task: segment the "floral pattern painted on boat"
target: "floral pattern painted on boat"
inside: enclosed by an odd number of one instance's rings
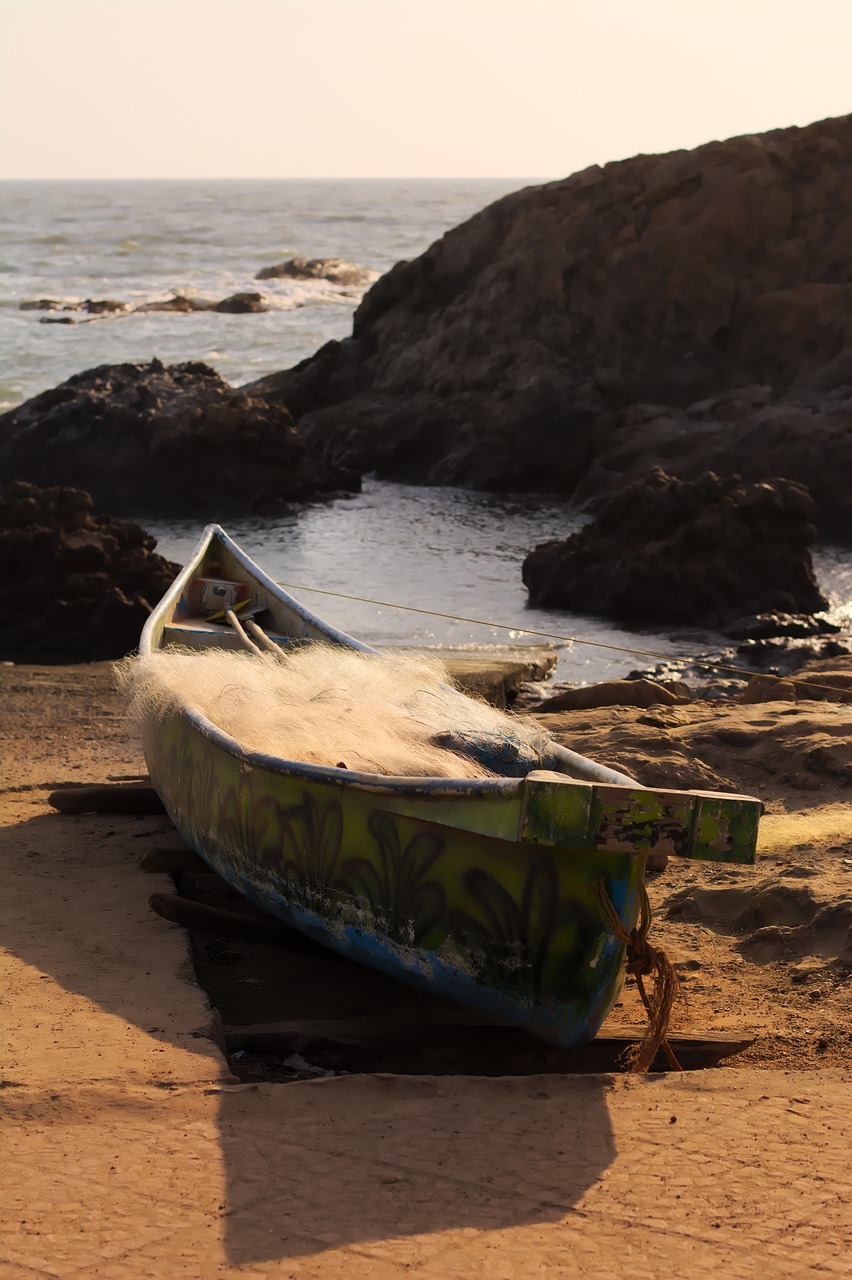
[[[606,928],[587,889],[602,873],[627,926],[631,928],[642,861],[624,852],[523,846],[394,810],[384,794],[260,768],[210,742],[183,717],[174,716],[145,745],[152,777],[182,835],[231,883],[258,905],[320,938],[338,950],[451,995],[534,1024],[547,1023],[565,1041],[588,1038],[589,1018],[599,1022],[615,999],[623,981],[623,950]]]
[[[374,919],[384,927],[392,941],[411,945],[421,942],[425,936],[439,925],[446,908],[446,896],[438,881],[426,879],[427,874],[441,855],[445,840],[433,832],[418,832],[402,846],[398,825],[391,814],[377,809],[369,815],[367,826],[376,843],[378,856],[361,856],[347,859],[343,865],[342,886],[346,892],[365,897],[370,905]]]

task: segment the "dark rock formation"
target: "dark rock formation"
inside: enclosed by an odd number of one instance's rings
[[[198,298],[193,298],[179,294],[164,300],[141,304],[133,309],[138,313],[161,312],[172,312],[186,314],[197,311],[207,311],[215,308],[215,304]]]
[[[342,286],[358,286],[366,283],[375,278],[376,273],[357,264],[336,258],[305,259],[304,257],[295,257],[278,264],[261,268],[254,278],[261,280],[286,277],[297,279],[324,279]]]
[[[105,515],[93,516],[91,495],[72,488],[40,488],[21,482],[11,485],[0,498],[0,574],[5,587],[0,603],[0,660],[32,663],[89,661],[119,658],[136,647],[143,623],[180,568],[154,552],[156,540],[137,524]]]
[[[64,304],[57,300],[48,298],[42,298],[34,300],[24,300],[19,303],[19,310],[25,311],[46,310],[61,310]]]
[[[85,299],[80,308],[90,314],[102,314],[119,313],[128,310],[128,304],[112,299]]]
[[[285,408],[237,391],[203,363],[166,366],[156,359],[148,364],[106,365],[78,375],[0,417],[0,485],[21,479],[37,484],[67,484],[90,491],[97,506],[136,516],[172,515],[220,520],[238,514],[282,511],[291,503],[312,499],[328,492],[359,489],[360,477],[311,456]]]
[[[217,304],[214,309],[220,313],[237,314],[251,314],[268,311],[269,307],[262,294],[257,292],[241,292],[230,296]]]
[[[542,543],[525,559],[522,572],[531,603],[645,623],[719,623],[750,613],[777,611],[808,614],[827,606],[814,578],[809,549],[817,534],[812,524],[813,503],[804,487],[783,479],[745,486],[737,476],[724,480],[709,472],[696,482],[679,480],[656,468],[646,480],[634,482],[608,502],[595,520],[567,540]]]
[[[19,309],[24,311],[41,310],[69,312],[78,311],[85,311],[90,314],[100,314],[121,312],[129,309],[129,305],[113,299],[86,299],[80,302],[62,302],[47,298],[19,302]]]
[[[97,300],[87,299],[83,302],[63,303],[50,299],[44,299],[20,302],[19,309],[24,311],[43,310],[62,313],[84,311],[91,315],[105,315],[121,313],[140,313],[161,312],[185,314],[201,311],[210,311],[233,314],[252,314],[269,310],[268,302],[263,294],[256,292],[238,292],[218,302],[179,294],[164,300],[159,300],[134,306],[114,300]],[[75,323],[71,318],[45,317],[40,323]]]
[[[396,266],[367,293],[356,314],[351,339],[328,344],[309,361],[257,383],[257,390],[288,405],[304,433],[334,459],[390,477],[500,489],[544,489],[597,499],[658,462],[693,479],[709,468],[753,480],[781,474],[808,485],[815,500],[821,536],[852,540],[852,310],[852,116],[657,156],[640,156],[507,196],[444,236],[420,258]]]
[[[761,641],[781,637],[790,637],[799,639],[828,634],[839,634],[842,629],[840,625],[832,622],[824,617],[815,617],[811,615],[794,615],[786,613],[768,613],[740,619],[725,627],[725,634],[732,639]]]

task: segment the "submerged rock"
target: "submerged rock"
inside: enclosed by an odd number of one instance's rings
[[[324,279],[342,286],[360,286],[376,278],[376,273],[355,263],[336,258],[305,259],[304,257],[295,257],[281,263],[261,268],[254,277],[259,280],[278,278],[309,279]]]
[[[185,314],[197,311],[204,311],[211,310],[215,304],[198,298],[193,298],[179,294],[164,300],[159,300],[141,304],[133,309],[138,313],[163,312],[171,312]]]
[[[570,538],[542,543],[523,561],[523,577],[532,604],[647,623],[718,623],[751,612],[811,613],[828,605],[814,578],[809,548],[817,536],[811,521],[814,506],[805,488],[783,478],[746,486],[737,475],[725,481],[710,471],[697,482],[680,480],[656,467],[645,480],[632,483],[609,502],[592,522]]]
[[[19,303],[19,310],[25,311],[42,310],[61,310],[64,304],[58,300],[47,298],[32,300],[24,300]]]
[[[239,514],[285,511],[288,505],[342,490],[358,491],[361,477],[317,458],[305,445],[285,408],[236,390],[206,365],[196,362],[166,366],[155,359],[147,364],[104,365],[76,376],[0,417],[0,484],[22,479],[37,484],[75,485],[90,492],[96,504],[128,515],[193,517],[215,521]]]
[[[214,309],[220,313],[237,314],[253,314],[268,311],[269,306],[263,294],[256,292],[239,292],[228,297],[217,304]]]
[[[130,309],[128,304],[112,299],[87,299],[77,302],[61,302],[55,299],[44,298],[36,300],[19,302],[19,309],[23,311],[40,310],[69,312],[78,311],[85,311],[91,314],[104,314],[121,312]]]
[[[821,536],[852,540],[852,327],[852,121],[851,116],[656,156],[640,156],[506,196],[445,235],[418,259],[398,264],[367,293],[355,316],[352,338],[328,344],[309,360],[257,383],[257,390],[287,405],[305,434],[334,459],[392,478],[497,489],[540,489],[599,499],[660,460],[683,477],[695,478],[709,468],[752,481],[779,474],[808,485],[814,497]]]
[[[188,314],[201,311],[210,311],[232,314],[250,314],[270,310],[266,296],[257,292],[238,292],[218,302],[203,298],[177,294],[165,299],[134,305],[110,299],[100,300],[87,299],[83,302],[63,303],[50,299],[43,299],[19,303],[19,309],[24,311],[43,310],[54,312],[75,312],[84,311],[91,315],[166,313]],[[73,319],[43,318],[40,323],[74,323]]]
[[[784,637],[800,639],[829,634],[839,634],[842,629],[839,624],[831,622],[827,618],[776,612],[757,615],[740,619],[726,627],[726,635],[732,639],[759,641]]]
[[[18,481],[0,495],[0,573],[5,587],[0,604],[0,660],[32,663],[94,661],[121,657],[136,647],[143,626],[153,606],[162,596],[180,568],[154,552],[157,540],[136,523],[94,513],[90,494],[67,487],[42,488]]]

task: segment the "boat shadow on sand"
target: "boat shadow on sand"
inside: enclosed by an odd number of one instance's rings
[[[419,1238],[457,1229],[489,1230],[561,1221],[600,1178],[616,1154],[606,1099],[612,1078],[602,1075],[421,1075],[355,1074],[292,1084],[235,1085],[212,1038],[209,1008],[202,992],[187,981],[186,935],[149,913],[148,895],[169,882],[139,870],[141,854],[176,837],[166,817],[79,816],[41,813],[0,830],[0,855],[7,869],[4,940],[9,951],[82,1001],[56,993],[50,1014],[60,1018],[49,1061],[39,1062],[38,1078],[91,1084],[109,1078],[201,1094],[217,1077],[219,1163],[202,1126],[195,1124],[198,1162],[191,1165],[194,1187],[182,1189],[184,1203],[209,1201],[211,1213],[223,1218],[224,1250],[231,1266],[263,1262],[349,1247],[368,1264],[371,1242],[380,1242],[384,1259],[397,1240],[408,1262],[438,1246]],[[379,975],[368,974],[366,1001],[394,992],[411,1021],[422,997]],[[299,993],[294,1016],[303,1015],[309,995],[296,967],[292,980]],[[158,1042],[193,1056],[157,1056]],[[175,1063],[186,1072],[183,1080],[168,1079]],[[101,1234],[111,1238],[107,1209]],[[103,1182],[112,1157],[104,1154]]]

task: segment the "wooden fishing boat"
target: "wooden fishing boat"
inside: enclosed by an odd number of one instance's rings
[[[654,851],[697,860],[753,862],[761,803],[750,797],[652,789],[553,743],[537,767],[507,762],[507,776],[469,779],[394,777],[310,764],[247,750],[188,702],[143,720],[144,747],[151,778],[179,832],[216,872],[251,901],[336,952],[532,1031],[569,1048],[592,1040],[619,994],[625,974],[625,948],[602,913],[595,887],[603,885],[626,932],[636,927],[647,855]],[[151,615],[141,635],[141,657],[177,644],[185,649],[236,648],[250,639],[282,649],[315,641],[375,652],[320,619],[267,576],[219,526],[209,525],[185,568]]]

